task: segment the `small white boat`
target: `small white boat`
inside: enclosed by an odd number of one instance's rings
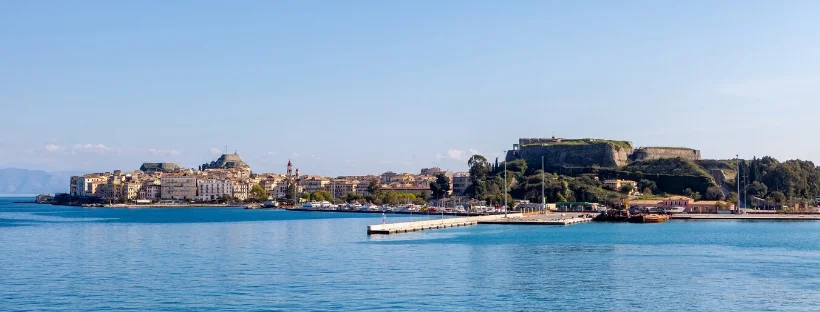
[[[417,212],[418,210],[418,208],[413,204],[409,204],[404,206],[399,210],[402,212]]]
[[[663,212],[667,214],[677,214],[682,213],[686,210],[685,209],[684,207],[680,207],[679,206],[677,207],[664,208],[663,211]]]
[[[320,203],[316,202],[311,202],[303,204],[301,208],[306,209],[310,209],[321,208]]]

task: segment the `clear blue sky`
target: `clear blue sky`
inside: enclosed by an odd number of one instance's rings
[[[763,156],[820,160],[820,144],[816,144],[820,111],[820,1],[186,1],[0,1],[0,166],[56,170],[135,170],[142,161],[172,161],[191,167],[214,159],[219,149],[237,150],[256,172],[282,172],[289,158],[305,173],[330,175],[409,171],[432,166],[464,171],[471,149],[494,159],[523,136],[592,137],[631,140],[636,145],[686,146],[701,149],[705,158],[721,158]]]

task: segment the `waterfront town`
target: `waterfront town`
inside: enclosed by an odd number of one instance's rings
[[[94,173],[71,177],[68,195],[78,198],[96,198],[106,202],[146,204],[172,204],[242,202],[260,199],[259,194],[254,194],[253,189],[264,190],[263,199],[292,205],[304,201],[311,201],[310,195],[330,194],[322,200],[334,200],[367,197],[376,187],[380,192],[412,195],[403,197],[415,200],[429,199],[432,194],[430,185],[440,175],[446,176],[449,183],[447,195],[463,194],[469,184],[468,173],[443,171],[438,168],[424,168],[419,174],[386,172],[378,175],[328,177],[304,174],[289,161],[281,174],[269,173],[253,174],[251,168],[236,153],[222,155],[218,160],[195,169],[186,169],[172,163],[144,163],[139,169],[129,173],[118,170],[112,172]]]
[[[791,160],[781,163],[770,157],[748,160],[703,160],[699,150],[679,147],[635,147],[628,141],[552,138],[520,138],[500,163],[497,158],[493,164],[481,155],[473,155],[468,162],[469,172],[453,172],[435,167],[422,169],[417,173],[388,172],[368,175],[328,177],[303,173],[289,160],[281,173],[254,173],[237,153],[221,155],[217,160],[192,168],[184,168],[174,163],[143,163],[138,170],[93,173],[70,177],[69,194],[56,194],[54,203],[68,205],[223,205],[264,204],[271,207],[308,208],[327,210],[365,207],[376,211],[408,205],[419,206],[411,209],[441,209],[450,212],[476,213],[536,210],[587,211],[603,212],[610,208],[635,212],[648,212],[704,214],[738,213],[743,209],[764,212],[770,211],[815,212],[818,200],[814,197],[820,177],[820,171],[810,162]],[[783,182],[784,176],[791,180],[804,179],[806,183]]]

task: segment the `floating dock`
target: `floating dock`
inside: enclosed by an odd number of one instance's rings
[[[368,235],[377,234],[391,234],[411,232],[425,230],[462,226],[474,225],[484,221],[503,220],[523,217],[521,213],[511,213],[506,216],[502,214],[496,215],[451,218],[405,222],[384,224],[371,225],[367,227],[367,231]]]

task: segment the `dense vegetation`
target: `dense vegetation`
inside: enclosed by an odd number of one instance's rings
[[[782,163],[769,156],[741,162],[738,169],[741,179],[741,185],[748,195],[760,197],[780,204],[795,203],[806,203],[813,200],[816,196],[820,195],[820,170],[811,161],[795,160],[789,160]]]
[[[334,203],[359,203],[361,204],[370,203],[378,205],[384,204],[395,205],[412,203],[417,204],[425,204],[430,198],[424,193],[415,194],[413,193],[401,193],[394,191],[387,191],[375,190],[375,193],[368,195],[364,195],[352,193],[336,198],[328,191],[320,190],[313,192],[306,192],[302,193],[301,198],[307,201],[328,201]]]
[[[704,176],[708,177],[711,175],[703,168],[691,161],[680,158],[668,158],[664,159],[652,160],[635,161],[622,168],[623,170],[636,173],[651,174],[680,175],[678,176]]]
[[[544,196],[547,202],[580,201],[608,203],[612,205],[620,205],[625,194],[603,189],[601,182],[595,179],[593,175],[581,175],[577,177],[563,176],[550,173],[542,173],[540,169],[530,168],[524,160],[517,160],[506,162],[506,172],[504,163],[491,164],[482,155],[474,155],[469,161],[471,185],[467,190],[467,195],[473,198],[487,201],[490,205],[499,205],[504,203],[504,177],[505,171],[507,178],[507,204],[513,206],[513,198],[529,200],[533,202],[540,202],[542,198],[542,178],[544,182]]]

